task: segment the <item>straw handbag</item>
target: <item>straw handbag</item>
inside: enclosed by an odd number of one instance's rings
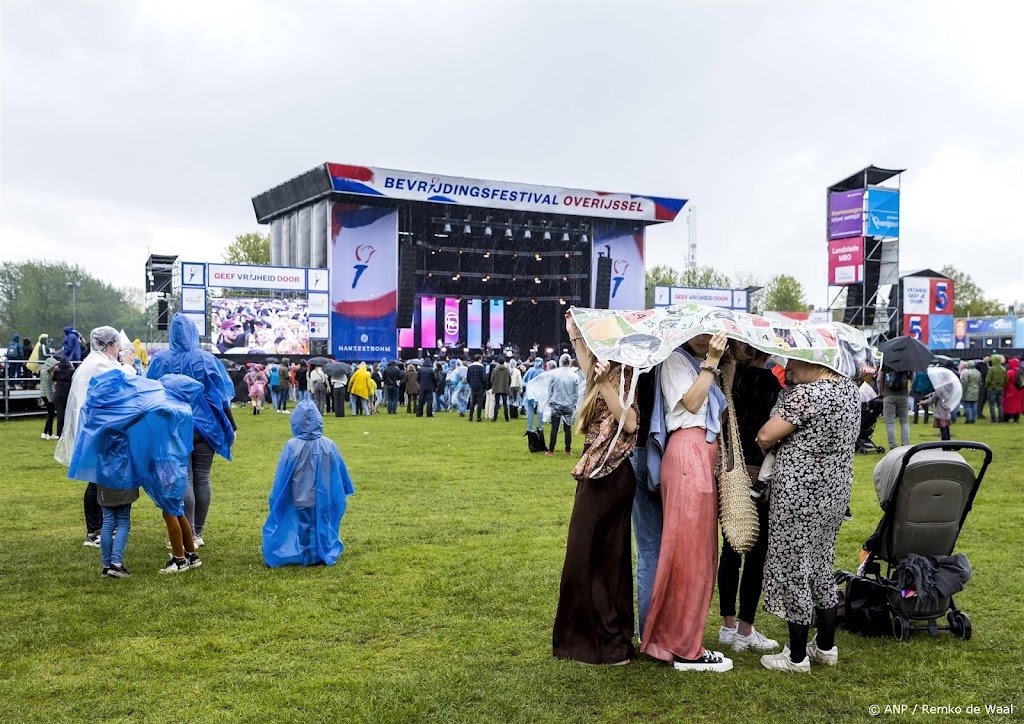
[[[753,546],[759,537],[759,521],[756,505],[749,492],[751,480],[744,462],[732,392],[733,373],[724,376],[723,389],[727,404],[728,423],[723,431],[725,444],[719,446],[718,481],[719,503],[719,516],[723,533],[732,548],[739,553],[747,553]],[[732,463],[730,468],[729,457]]]

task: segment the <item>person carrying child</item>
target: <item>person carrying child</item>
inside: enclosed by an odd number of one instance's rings
[[[344,461],[335,443],[323,435],[323,418],[314,403],[307,398],[296,407],[290,423],[295,438],[287,442],[281,454],[269,500],[269,514],[262,532],[262,552],[267,566],[334,564],[344,549],[339,536],[340,523],[347,506],[347,497],[355,492]]]

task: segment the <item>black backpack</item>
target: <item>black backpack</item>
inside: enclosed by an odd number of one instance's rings
[[[885,374],[884,379],[887,389],[893,392],[900,393],[906,393],[909,379],[909,373],[902,371],[887,370]]]
[[[528,440],[529,453],[546,452],[546,446],[542,434],[537,431],[529,430],[525,434]]]

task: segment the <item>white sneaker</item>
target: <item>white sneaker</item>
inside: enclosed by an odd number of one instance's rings
[[[202,536],[200,535],[198,536],[194,536],[194,548],[197,549],[204,546],[205,544]]]
[[[725,657],[721,652],[711,651],[705,649],[700,658],[691,660],[676,657],[673,666],[675,670],[684,671],[698,671],[725,672],[733,669],[733,664],[732,660]]]
[[[806,655],[800,663],[795,663],[791,660],[789,646],[785,646],[780,654],[764,655],[759,659],[763,667],[770,670],[777,670],[795,673],[809,673],[810,669],[810,657]]]
[[[50,438],[50,436],[45,433],[42,433],[41,435],[41,439],[45,440],[49,440]]]
[[[752,627],[751,632],[748,636],[741,635],[737,632],[732,643],[733,651],[740,652],[748,650],[762,651],[773,651],[777,649],[780,644],[776,641],[768,638]]]
[[[281,412],[285,413],[283,414],[290,415],[291,413],[291,411],[287,410],[285,410]]]
[[[719,642],[724,645],[731,645],[737,636],[737,628],[730,628],[722,626],[719,633]]]
[[[816,637],[806,646],[807,658],[817,663],[831,666],[835,666],[838,662],[838,648],[835,644],[830,650],[822,650],[816,645]]]

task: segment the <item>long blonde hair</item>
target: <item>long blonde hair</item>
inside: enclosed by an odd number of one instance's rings
[[[577,432],[584,434],[586,429],[593,420],[597,403],[600,393],[596,379],[596,361],[592,356],[590,368],[586,378],[586,393],[578,411],[576,427]],[[612,375],[619,375],[621,366],[619,362],[611,362],[606,377],[613,380]]]

